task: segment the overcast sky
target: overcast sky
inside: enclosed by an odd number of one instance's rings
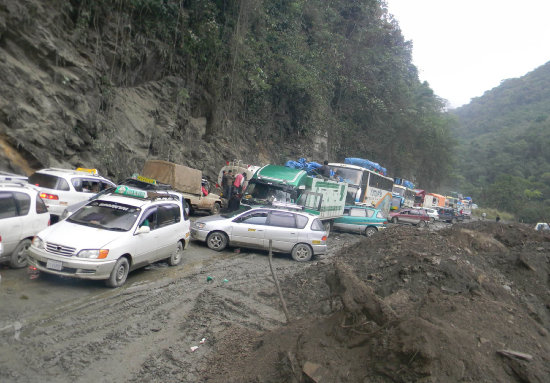
[[[398,21],[405,39],[413,41],[413,61],[419,70],[420,80],[428,82],[437,95],[449,101],[451,107],[457,107],[469,103],[470,99],[481,96],[484,92],[498,86],[503,79],[520,77],[550,60],[550,0],[386,0],[389,11]]]

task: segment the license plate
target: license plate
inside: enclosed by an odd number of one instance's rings
[[[321,244],[321,241],[317,240],[312,240],[312,244],[316,245]]]
[[[62,262],[54,260],[47,260],[46,266],[47,268],[56,270],[61,271],[63,267],[63,266]]]

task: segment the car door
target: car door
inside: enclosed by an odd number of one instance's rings
[[[157,254],[156,259],[163,259],[168,257],[176,250],[178,241],[180,238],[178,231],[179,227],[177,224],[181,219],[181,210],[177,204],[169,203],[171,204],[164,204],[158,207],[158,227],[156,230],[158,233],[159,248]]]
[[[407,223],[411,223],[411,217],[410,210],[405,210],[401,212],[400,211],[398,218],[400,222]]]
[[[294,246],[298,241],[298,227],[297,229],[295,214],[291,212],[272,210],[269,214],[265,236],[265,244],[266,248],[269,248],[269,240],[272,240],[273,251],[290,252]]]
[[[18,214],[16,202],[12,192],[2,191],[0,194],[0,235],[2,238],[3,248],[3,255],[9,255],[15,248],[21,239],[22,227],[22,221]]]
[[[137,229],[143,226],[147,226],[151,229],[149,233],[138,234],[134,234],[131,240],[134,242],[135,253],[134,258],[134,263],[136,267],[146,264],[151,263],[152,260],[158,259],[161,245],[159,240],[160,234],[158,230],[157,217],[158,215],[157,206],[153,206],[144,211],[138,221]]]
[[[31,197],[27,193],[17,192],[13,192],[14,198],[15,198],[18,210],[18,214],[21,219],[21,229],[20,238],[25,238],[35,236],[33,235],[37,233],[40,222],[38,218],[29,216],[31,209]]]
[[[350,216],[349,218],[350,224],[349,230],[356,232],[362,232],[367,224],[367,210],[362,208],[350,208]]]
[[[264,239],[268,214],[268,210],[254,210],[241,215],[233,220],[230,238],[230,243],[239,244],[247,247],[260,248],[264,248]]]

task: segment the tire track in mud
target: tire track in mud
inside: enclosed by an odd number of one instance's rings
[[[0,365],[6,365],[0,372],[0,381],[37,382],[70,382],[155,381],[200,382],[199,372],[204,369],[204,357],[216,342],[216,334],[234,325],[238,325],[260,331],[273,328],[284,323],[285,318],[279,306],[274,284],[271,278],[266,255],[250,253],[216,254],[208,260],[181,266],[187,270],[179,273],[168,268],[163,277],[156,281],[134,284],[115,290],[110,290],[53,308],[50,313],[42,313],[24,322],[19,341],[8,339],[10,353],[5,353],[5,347],[0,348]],[[308,267],[311,263],[301,264],[278,255],[273,261],[280,278]],[[194,352],[189,351],[191,346],[198,345],[203,337],[207,341]],[[214,280],[208,284],[206,276],[211,276]]]

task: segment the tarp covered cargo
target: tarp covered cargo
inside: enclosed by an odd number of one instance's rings
[[[344,163],[347,164],[359,166],[376,172],[380,172],[384,175],[386,175],[386,170],[387,169],[381,166],[377,163],[365,159],[357,158],[345,158]]]
[[[159,182],[169,184],[176,190],[181,192],[201,195],[201,188],[202,172],[199,170],[166,161],[158,160],[149,160],[145,163],[142,174],[146,177],[155,179]]]

